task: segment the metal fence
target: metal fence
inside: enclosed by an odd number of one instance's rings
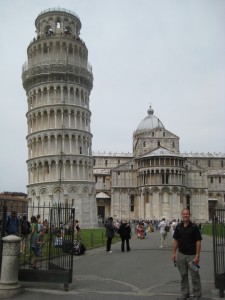
[[[213,243],[214,263],[214,267],[215,287],[219,290],[219,294],[221,298],[224,297],[225,283],[225,209],[217,209],[214,211],[213,218]]]
[[[75,209],[61,206],[49,207],[32,207],[28,207],[28,213],[35,213],[35,215],[40,214],[47,221],[42,229],[44,230],[42,234],[38,233],[38,241],[41,243],[37,254],[34,245],[34,233],[31,232],[30,236],[24,237],[22,235],[21,252],[19,256],[19,271],[18,278],[20,281],[43,282],[47,282],[64,283],[64,289],[68,291],[68,284],[72,282],[73,266],[73,253],[74,231],[74,227]]]
[[[0,269],[1,271],[3,243],[2,244],[2,239],[6,234],[6,228],[8,216],[12,211],[16,211],[19,221],[19,225],[18,233],[22,239],[20,246],[19,267],[18,279],[21,281],[48,282],[64,283],[64,289],[68,291],[68,284],[72,282],[73,268],[74,227],[75,209],[67,206],[57,205],[51,208],[50,204],[45,206],[29,206],[24,202],[18,202],[12,201],[8,203],[5,201],[0,201]],[[21,222],[23,214],[26,214],[28,219],[32,216],[40,215],[43,232],[41,239],[38,256],[33,249],[34,236],[40,235],[36,231],[24,236],[21,233]],[[36,228],[38,232],[38,223]]]

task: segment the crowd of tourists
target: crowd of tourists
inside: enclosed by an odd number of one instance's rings
[[[30,221],[28,220],[27,215],[20,216],[18,217],[16,211],[12,211],[7,217],[5,228],[5,235],[16,235],[21,237],[20,249],[20,253],[30,257],[31,267],[32,269],[36,269],[37,258],[41,256],[42,247],[48,239],[44,239],[44,235],[51,232],[54,237],[54,246],[62,247],[62,243],[64,236],[72,229],[73,223],[65,227],[61,221],[60,226],[56,227],[54,225],[50,225],[47,219],[41,220],[40,214],[31,216]],[[75,219],[74,226],[74,238],[79,241],[81,237],[79,221]]]
[[[126,222],[130,224],[132,234],[134,234],[140,239],[145,239],[151,233],[158,231],[160,232],[160,243],[159,247],[161,248],[168,247],[168,243],[167,238],[169,237],[173,237],[174,231],[177,225],[180,221],[180,219],[174,219],[170,220],[166,219],[167,218],[163,216],[160,220],[156,219],[152,220],[139,220],[133,219],[129,220],[125,219]],[[119,220],[117,219],[112,221],[113,229],[115,235],[117,234],[120,227],[124,220]],[[201,233],[202,228],[202,224],[200,223],[197,224],[194,222],[198,227]],[[109,219],[105,219],[104,224],[106,225]]]

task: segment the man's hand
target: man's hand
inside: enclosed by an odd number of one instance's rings
[[[176,253],[171,255],[173,256],[171,258],[174,263],[176,260]]]
[[[197,254],[194,259],[194,260],[198,265],[199,263],[200,259],[199,261],[199,256]]]

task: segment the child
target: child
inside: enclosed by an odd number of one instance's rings
[[[37,258],[41,256],[41,245],[43,245],[44,244],[43,239],[44,232],[43,228],[40,232],[35,234],[32,239],[31,244],[31,249],[34,254],[34,255],[31,266],[32,269],[37,269],[36,265],[37,259]]]

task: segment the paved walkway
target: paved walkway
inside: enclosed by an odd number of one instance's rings
[[[159,232],[155,232],[149,234],[145,240],[141,240],[134,237],[131,240],[131,251],[122,253],[120,250],[120,242],[112,245],[113,253],[106,253],[104,247],[87,251],[85,255],[74,257],[74,262],[73,283],[69,285],[69,291],[65,292],[62,284],[35,283],[21,282],[22,288],[22,294],[12,298],[18,300],[38,299],[47,300],[70,299],[87,300],[91,299],[102,300],[111,300],[115,299],[124,300],[148,299],[153,300],[176,300],[180,295],[180,277],[177,269],[171,261],[171,247],[172,237],[168,237],[169,248],[159,248],[160,238]],[[216,299],[220,299],[218,292],[214,286],[213,251],[212,238],[203,235],[201,258],[200,263],[201,267],[200,271],[203,295],[202,300]]]

